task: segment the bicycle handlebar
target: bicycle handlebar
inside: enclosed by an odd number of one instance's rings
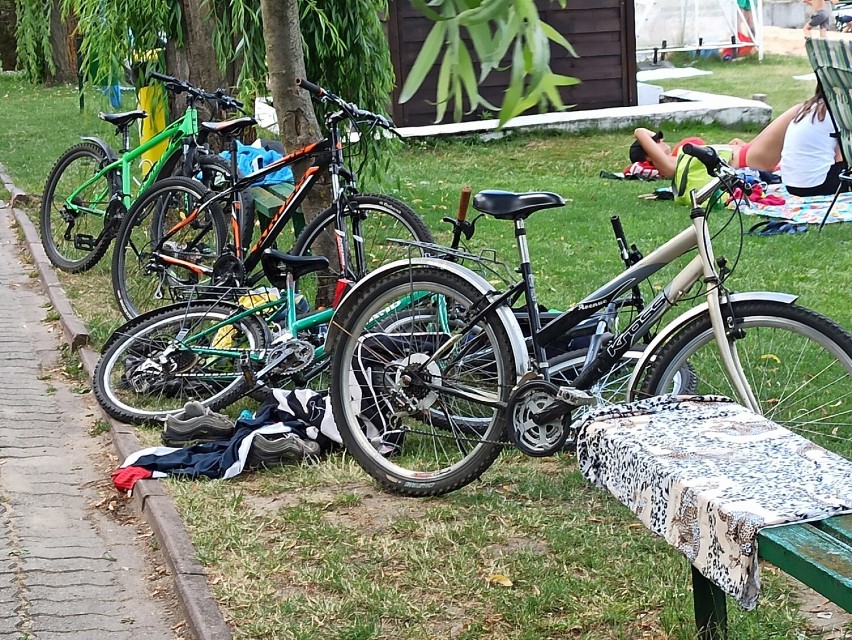
[[[221,107],[227,110],[241,110],[244,106],[243,102],[226,93],[224,89],[218,89],[212,93],[196,87],[187,82],[166,74],[153,71],[149,73],[149,77],[155,79],[162,81],[165,85],[166,90],[178,94],[186,92],[190,94],[193,98],[217,102]]]
[[[735,171],[712,147],[687,143],[682,148],[684,154],[694,157],[704,165],[709,176],[715,178],[731,195],[736,188],[740,188],[746,196],[752,193],[751,185],[739,176]]]
[[[329,102],[340,108],[343,113],[339,119],[347,118],[354,121],[363,120],[368,121],[373,125],[381,127],[385,129],[391,130],[395,129],[395,125],[392,120],[383,115],[362,109],[353,103],[346,102],[338,96],[314,83],[302,78],[297,78],[295,84],[323,102]]]
[[[320,86],[305,79],[301,78],[296,78],[295,84],[303,89],[307,91],[312,95],[319,98],[327,94]]]

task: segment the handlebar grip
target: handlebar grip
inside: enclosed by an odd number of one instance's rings
[[[456,220],[459,222],[463,222],[467,216],[471,194],[471,186],[464,186],[461,190],[459,204],[456,216]]]
[[[616,238],[622,241],[626,246],[626,238],[621,221],[619,216],[612,216],[610,219],[613,230]]]
[[[296,78],[296,85],[307,91],[313,95],[317,97],[322,97],[326,93],[324,89],[317,85],[305,79],[301,78]]]
[[[714,171],[720,165],[721,161],[716,151],[711,147],[707,146],[695,145],[691,143],[687,143],[682,146],[684,154],[692,156],[701,162],[706,168],[709,175],[714,175]]]
[[[149,73],[149,77],[160,80],[164,82],[178,82],[178,80],[172,76],[153,71]]]

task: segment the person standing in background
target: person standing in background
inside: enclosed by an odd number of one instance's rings
[[[805,39],[811,38],[813,29],[819,27],[820,38],[825,38],[827,34],[827,30],[831,19],[831,5],[825,0],[803,0],[805,4],[811,5],[813,9],[813,14],[803,27]]]

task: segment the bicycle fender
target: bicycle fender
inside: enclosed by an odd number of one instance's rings
[[[412,267],[432,267],[449,272],[468,281],[484,296],[497,290],[480,275],[459,264],[438,258],[421,257],[421,258],[403,259],[386,264],[369,273],[352,287],[342,299],[335,312],[342,317],[354,303],[362,299],[362,291],[378,278],[390,274],[406,270]],[[518,378],[529,370],[529,358],[523,333],[511,309],[506,305],[501,305],[496,312],[509,336],[516,365],[516,371]],[[333,345],[336,341],[336,335],[339,330],[338,325],[332,322],[325,345]]]
[[[118,159],[118,155],[104,139],[96,136],[81,136],[82,140],[94,143],[102,149],[110,162],[112,162]]]
[[[686,325],[697,317],[708,312],[708,303],[704,302],[675,318],[661,330],[643,351],[634,368],[629,380],[626,397],[628,402],[633,401],[639,376],[660,346],[669,340]],[[794,304],[799,296],[791,294],[778,292],[743,292],[731,294],[730,298],[731,302],[756,301],[771,301],[789,305]],[[724,305],[727,297],[722,300]]]

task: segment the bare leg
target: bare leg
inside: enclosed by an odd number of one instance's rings
[[[752,140],[746,153],[746,165],[751,168],[768,171],[774,171],[780,162],[784,138],[788,126],[798,112],[802,105],[798,103],[786,111],[771,122]]]

